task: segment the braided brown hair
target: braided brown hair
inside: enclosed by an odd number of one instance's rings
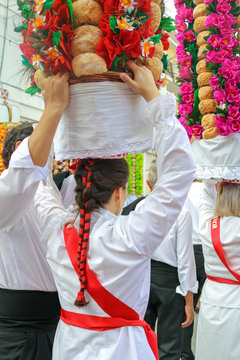
[[[81,287],[74,305],[80,307],[88,305],[84,296],[84,292],[86,288],[87,281],[85,273],[86,260],[88,248],[90,226],[91,216],[91,212],[107,203],[110,199],[115,189],[122,187],[125,188],[129,175],[129,170],[127,162],[123,159],[85,159],[80,161],[75,172],[76,188],[76,202],[80,210],[80,220],[78,252],[78,274]]]

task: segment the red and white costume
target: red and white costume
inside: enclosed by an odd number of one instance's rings
[[[150,282],[150,261],[152,254],[167,234],[177,217],[183,205],[193,178],[195,169],[189,144],[184,130],[180,124],[175,118],[175,100],[173,94],[153,99],[145,108],[147,120],[157,127],[156,138],[156,149],[158,153],[158,181],[155,188],[147,198],[143,206],[137,211],[132,212],[129,216],[116,216],[107,210],[101,208],[92,213],[88,256],[87,260],[89,267],[95,274],[102,287],[132,310],[142,320],[145,313],[148,301]],[[78,360],[93,359],[116,360],[156,360],[147,338],[141,321],[137,327],[126,323],[126,326],[118,327],[119,322],[110,330],[97,330],[90,329],[92,322],[92,316],[105,317],[108,324],[110,312],[124,316],[114,303],[108,303],[108,314],[99,306],[89,292],[85,291],[85,299],[90,302],[86,307],[78,308],[74,304],[79,288],[79,279],[74,269],[65,245],[64,230],[65,224],[74,221],[74,215],[66,212],[63,206],[58,192],[49,179],[50,183],[47,187],[40,187],[36,195],[36,204],[42,225],[43,233],[42,239],[46,244],[48,249],[47,258],[53,273],[59,295],[61,305],[63,310],[72,313],[86,315],[87,328],[70,325],[60,319],[56,334],[52,360]],[[73,224],[78,229],[79,219]],[[72,230],[65,227],[65,231]]]
[[[205,183],[204,182],[200,207],[200,234],[202,242],[205,262],[205,270],[208,277],[203,287],[197,333],[196,356],[196,360],[234,360],[240,358],[240,346],[239,342],[240,324],[240,282],[229,270],[227,266],[234,272],[240,275],[240,221],[239,217],[230,216],[220,218],[218,226],[220,226],[219,240],[211,231],[216,230],[216,221],[213,221],[216,192],[214,185]],[[212,223],[213,230],[210,228]]]

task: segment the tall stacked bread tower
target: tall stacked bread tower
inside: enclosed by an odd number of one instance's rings
[[[239,72],[240,68],[239,47],[239,39],[240,9],[239,2],[226,0],[222,1],[214,0],[207,0],[181,1],[175,0],[179,13],[176,18],[178,33],[177,37],[180,44],[177,51],[180,70],[180,83],[184,88],[180,89],[179,104],[180,116],[180,120],[185,127],[190,137],[192,136],[205,139],[213,138],[219,135],[223,136],[227,136],[231,133],[236,133],[240,132],[239,112],[240,102],[240,81]],[[183,72],[184,62],[182,59],[189,54],[190,69],[188,74]],[[186,87],[186,83],[194,87],[187,92]],[[192,101],[186,102],[186,94],[190,95]],[[193,50],[192,46],[195,46],[195,55]]]
[[[82,76],[105,74],[109,71],[126,71],[125,63],[127,59],[140,61],[152,70],[156,82],[160,79],[163,68],[161,61],[163,54],[163,47],[160,40],[161,35],[154,35],[158,30],[161,20],[160,0],[147,1],[123,0],[116,1],[110,0],[26,0],[18,3],[23,19],[22,24],[14,30],[22,33],[23,42],[20,46],[23,56],[23,63],[31,72],[31,87],[26,91],[33,94],[40,89],[44,78],[59,71],[71,71],[76,79]]]

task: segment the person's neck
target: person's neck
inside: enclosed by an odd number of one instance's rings
[[[118,211],[117,207],[115,203],[111,201],[109,201],[109,202],[103,205],[103,208],[109,211],[115,215],[118,215]]]

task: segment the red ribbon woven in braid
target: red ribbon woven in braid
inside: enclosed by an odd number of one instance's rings
[[[86,202],[83,209],[80,209],[80,222],[79,233],[78,256],[78,263],[79,261],[78,267],[79,271],[78,274],[80,282],[80,290],[76,299],[75,304],[76,306],[81,307],[87,305],[88,302],[85,299],[84,292],[86,288],[87,281],[86,276],[86,262],[88,247],[91,217],[91,213],[86,210],[88,202]],[[86,186],[86,188],[90,188],[92,185],[91,179],[92,173],[89,169],[95,162],[88,160],[88,164],[85,167],[87,171],[87,177],[82,177],[82,181]]]

